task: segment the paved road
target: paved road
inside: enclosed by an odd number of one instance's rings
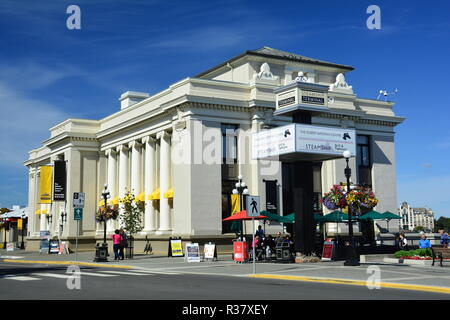
[[[5,289],[0,290],[0,300],[17,299],[137,299],[164,300],[261,300],[268,301],[272,300],[333,299],[408,299],[431,299],[436,300],[449,299],[450,295],[437,293],[386,288],[370,290],[364,286],[268,279],[251,278],[247,276],[229,275],[214,273],[190,273],[189,269],[178,268],[166,269],[157,268],[135,269],[127,269],[88,267],[81,267],[80,289],[69,290],[67,286],[68,278],[74,274],[66,274],[67,266],[35,264],[14,264],[0,263],[0,287]]]

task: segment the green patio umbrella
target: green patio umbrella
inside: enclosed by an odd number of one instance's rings
[[[402,219],[402,217],[391,212],[387,211],[386,210],[383,214],[384,217],[387,221],[387,227],[389,231],[389,221],[393,219]]]
[[[267,217],[268,218],[263,220],[273,221],[282,222],[283,218],[283,217],[277,214],[272,213],[268,211],[261,211],[261,215],[263,215]]]
[[[389,220],[394,219],[402,219],[402,217],[393,213],[389,211],[387,211],[381,214],[385,217],[383,218]]]
[[[321,217],[320,221],[323,222],[339,222],[348,221],[348,214],[342,213],[341,211],[335,210],[337,211],[334,211]]]
[[[360,220],[365,220],[369,219],[374,220],[382,220],[386,219],[384,215],[381,213],[374,210],[372,210],[359,217]]]

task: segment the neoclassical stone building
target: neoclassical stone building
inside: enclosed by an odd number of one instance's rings
[[[168,236],[180,236],[186,240],[197,242],[213,240],[228,243],[233,236],[227,223],[222,223],[222,219],[230,215],[230,196],[238,175],[242,175],[251,194],[260,196],[262,209],[269,209],[280,214],[289,214],[293,210],[288,161],[265,160],[252,156],[252,134],[290,124],[306,115],[311,126],[354,130],[356,137],[354,144],[355,156],[350,161],[353,182],[372,185],[380,201],[377,210],[396,210],[396,166],[394,144],[394,127],[404,120],[394,114],[393,103],[358,97],[344,78],[353,67],[313,59],[267,47],[248,51],[191,78],[184,79],[153,95],[129,91],[120,96],[120,109],[100,120],[68,119],[50,129],[50,137],[38,148],[29,152],[29,159],[24,163],[29,169],[29,245],[38,249],[40,230],[48,230],[53,235],[74,244],[77,231],[73,215],[73,192],[84,192],[86,196],[84,215],[80,228],[80,245],[90,247],[102,238],[103,226],[94,219],[105,183],[108,187],[112,202],[118,202],[128,188],[145,203],[144,228],[138,238],[143,239],[147,236],[154,244],[163,243],[162,249],[166,249]],[[66,200],[42,205],[39,200],[40,168],[45,165],[52,165],[56,159],[66,161]],[[320,212],[319,196],[334,184],[345,181],[344,173],[345,161],[338,155],[314,163],[314,210]],[[278,105],[277,90],[295,85],[299,82],[305,99],[289,112],[280,111],[288,99]],[[110,221],[106,227],[111,233],[118,225],[118,221]]]

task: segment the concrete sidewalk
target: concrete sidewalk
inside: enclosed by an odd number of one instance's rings
[[[174,271],[187,274],[264,278],[280,281],[300,281],[334,283],[340,284],[379,287],[444,293],[448,293],[450,299],[450,262],[443,267],[415,266],[399,264],[391,264],[383,262],[383,256],[367,258],[359,267],[347,267],[343,265],[343,261],[335,262],[325,262],[301,264],[290,263],[256,262],[256,273],[253,274],[252,263],[236,263],[231,259],[231,255],[219,255],[218,261],[207,261],[199,263],[189,263],[182,257],[172,257],[152,255],[135,255],[134,259],[119,261],[110,260],[105,263],[93,263],[94,252],[83,252],[78,254],[78,264],[82,266],[116,268],[142,269],[157,271]],[[0,261],[5,263],[32,264],[60,264],[67,265],[72,264],[75,259],[75,254],[66,255],[48,254],[41,254],[34,252],[19,251],[7,252],[0,250]]]

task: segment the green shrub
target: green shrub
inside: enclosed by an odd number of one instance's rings
[[[406,257],[416,256],[427,257],[432,257],[432,253],[431,249],[427,248],[428,249],[420,249],[407,251],[401,250],[402,251],[398,251],[393,255],[397,258]]]

